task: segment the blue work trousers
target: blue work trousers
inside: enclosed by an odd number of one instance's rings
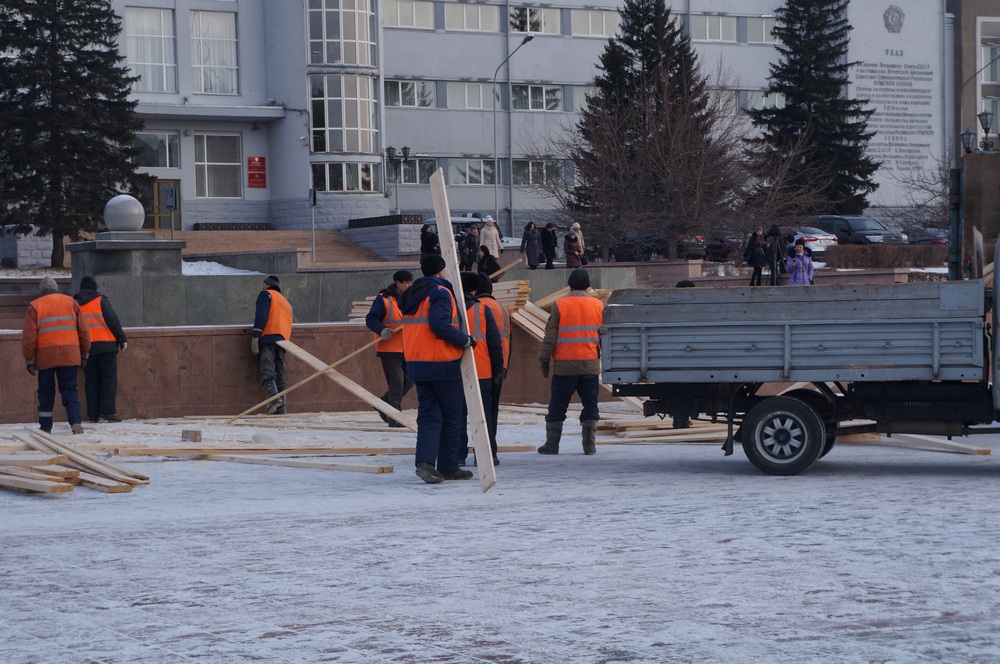
[[[459,452],[461,432],[465,425],[462,417],[464,402],[463,384],[461,378],[447,380],[415,382],[418,400],[417,423],[418,424],[415,463],[425,462],[435,466],[442,475],[450,475],[459,471]]]
[[[600,420],[598,404],[599,380],[598,375],[552,375],[550,399],[545,422],[561,422],[565,421],[568,406],[574,393],[579,395],[583,408],[579,421]]]
[[[78,365],[70,365],[38,370],[37,374],[38,388],[38,419],[41,430],[51,431],[53,424],[53,411],[57,385],[70,424],[80,423],[82,419],[82,409],[77,388],[78,370]]]

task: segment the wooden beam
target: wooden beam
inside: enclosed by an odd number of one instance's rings
[[[346,448],[301,447],[297,448],[152,448],[145,447],[141,448],[121,447],[113,451],[115,455],[124,457],[142,456],[194,457],[212,454],[229,455],[256,455],[321,456],[364,456],[415,455],[415,447]],[[497,453],[530,452],[535,450],[535,446],[525,445],[500,445]]]
[[[39,480],[7,475],[0,475],[0,488],[5,488],[17,491],[36,493],[49,493],[72,492],[74,488],[73,485],[53,480]]]
[[[883,436],[879,444],[883,445],[916,449],[926,451],[935,451],[974,455],[991,455],[990,448],[981,447],[940,438],[913,434],[893,434],[892,438]]]
[[[338,471],[380,474],[391,473],[395,470],[393,466],[372,466],[348,464],[341,464],[310,460],[265,458],[236,455],[207,454],[200,457],[206,460],[288,467]]]
[[[128,483],[120,482],[94,474],[85,472],[81,472],[77,478],[73,478],[82,486],[107,493],[127,493],[132,491],[132,485]]]
[[[148,484],[149,477],[81,450],[76,450],[49,433],[38,431],[32,431],[35,439],[43,442],[56,451],[66,455],[76,462],[92,467],[94,472],[119,481],[131,484]],[[88,468],[81,468],[81,470],[88,470]]]
[[[0,454],[0,465],[9,466],[36,466],[53,465],[63,463],[69,460],[67,456],[60,454],[52,454],[35,451],[33,452],[19,452]]]

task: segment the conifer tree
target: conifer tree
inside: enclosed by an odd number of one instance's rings
[[[143,125],[135,113],[136,101],[128,100],[133,79],[117,48],[116,39],[121,31],[120,21],[107,0],[5,0],[0,6],[0,220],[15,227],[15,233],[53,236],[52,267],[62,267],[64,258],[63,239],[79,240],[81,232],[98,230],[107,200],[120,193],[136,193],[153,178],[136,173],[132,158],[139,152],[132,147],[135,134]]]
[[[760,134],[748,140],[750,152],[784,158],[797,145],[801,167],[792,175],[803,185],[810,181],[825,209],[819,211],[842,214],[861,214],[868,206],[867,195],[875,191],[878,185],[872,179],[880,164],[866,155],[867,145],[873,135],[867,128],[867,120],[874,111],[864,107],[869,101],[847,98],[850,63],[847,58],[851,27],[846,18],[848,0],[787,0],[786,5],[776,11],[777,26],[774,30],[780,57],[770,68],[768,94],[784,99],[784,105],[750,110],[751,121]]]

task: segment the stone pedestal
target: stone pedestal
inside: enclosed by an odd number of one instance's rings
[[[96,277],[108,275],[123,276],[182,275],[181,251],[186,245],[184,241],[157,240],[151,231],[114,231],[97,233],[94,240],[68,244],[66,248],[71,254],[71,271],[74,287],[87,275]]]

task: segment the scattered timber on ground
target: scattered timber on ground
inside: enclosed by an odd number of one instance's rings
[[[855,441],[859,444],[870,444],[926,451],[945,452],[973,455],[991,455],[991,449],[936,437],[912,434],[894,434],[890,437],[882,436],[878,442]]]
[[[229,455],[312,456],[360,456],[411,455],[415,454],[415,447],[369,447],[332,448],[326,447],[262,448],[133,448],[124,446],[114,450],[113,455],[122,457],[145,456],[193,457],[211,454]],[[535,451],[535,447],[527,445],[501,445],[497,448],[499,453]]]
[[[251,457],[240,455],[206,454],[199,458],[206,460],[288,467],[349,472],[369,473],[378,474],[391,473],[395,470],[393,466],[373,466],[350,464],[341,464],[312,460]]]

